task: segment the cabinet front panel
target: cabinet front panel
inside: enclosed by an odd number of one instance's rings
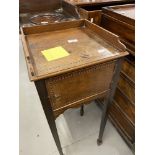
[[[104,64],[100,64],[92,67],[86,68],[69,73],[63,75],[48,79],[46,82],[47,87],[52,106],[54,110],[61,108],[77,103],[81,101],[86,101],[95,99],[96,97],[100,97],[104,95],[109,89],[110,83],[111,82],[115,66],[115,62],[111,62]]]

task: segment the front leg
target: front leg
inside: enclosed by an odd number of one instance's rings
[[[99,136],[97,140],[97,144],[100,145],[102,144],[103,132],[104,134],[105,127],[107,120],[108,113],[107,115],[108,107],[108,96],[105,100],[104,104],[104,108],[103,109],[101,121],[100,126]]]
[[[43,80],[39,80],[41,81],[36,81],[35,84],[40,98],[43,109],[49,125],[51,131],[55,141],[57,147],[60,155],[64,155],[63,154],[59,138],[56,126],[55,119],[52,107],[50,103],[50,99],[49,101],[47,90],[46,88],[45,81]]]

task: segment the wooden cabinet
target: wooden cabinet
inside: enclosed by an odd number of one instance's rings
[[[111,100],[117,84],[118,78],[123,57],[129,54],[125,49],[124,45],[120,43],[119,38],[111,33],[102,28],[97,26],[86,20],[79,20],[77,21],[64,22],[53,24],[36,26],[26,27],[21,27],[22,39],[29,76],[31,81],[34,81],[37,90],[48,122],[52,133],[59,151],[60,155],[63,155],[55,123],[55,119],[67,109],[76,107],[101,97],[105,97],[106,99],[105,105],[109,106],[109,100]],[[46,59],[42,53],[44,50],[57,47],[60,46],[68,51],[69,55],[56,59],[50,61],[46,60]],[[98,144],[102,144],[102,138],[107,116],[107,107],[102,116],[102,121],[98,140]],[[71,42],[70,39],[76,39],[76,42]],[[61,51],[55,51],[59,53]],[[113,42],[109,41],[113,40]]]
[[[93,4],[89,5],[87,3],[86,7],[84,4],[84,6],[82,5],[78,7],[78,10],[81,18],[87,19],[96,24],[100,26],[101,26],[102,12],[102,7],[109,6],[114,6],[122,4],[134,4],[135,1],[134,0],[118,1],[106,1],[102,0],[104,1],[100,1],[100,3],[94,2]]]
[[[130,55],[126,57],[123,63],[119,81],[118,83],[116,92],[114,98],[113,103],[109,111],[109,118],[125,140],[132,149],[133,151],[134,149],[135,137],[135,44],[135,19],[134,15],[135,7],[132,3],[127,5],[122,5],[107,7],[103,8],[102,20],[101,25],[106,29],[120,36],[121,37],[121,41],[126,45],[127,50],[130,54]]]
[[[124,4],[132,4],[136,1],[132,0],[97,0],[93,1],[79,0],[80,1],[74,0],[65,0],[65,2],[74,6],[78,8],[78,11],[81,18],[86,19],[87,19],[92,22],[98,25],[102,24],[101,23],[102,9],[102,7],[109,6]]]
[[[117,59],[122,54],[126,53],[125,51],[119,52],[119,48],[123,48],[124,46],[120,44],[118,40],[105,30],[96,26],[87,21],[83,20],[72,22],[64,22],[57,24],[42,26],[26,27],[22,28],[25,37],[24,41],[25,45],[24,45],[26,53],[25,52],[27,63],[29,70],[30,79],[33,81],[46,78],[46,86],[53,110],[59,113],[59,109],[64,110],[71,105],[75,105],[84,101],[88,101],[93,100],[98,97],[104,96],[109,90],[115,68],[116,63],[115,59]],[[57,60],[51,61],[47,61],[41,53],[44,50],[52,47],[56,47],[61,44],[63,48],[69,52],[69,56]],[[75,43],[71,43],[67,41],[73,38],[78,41]],[[108,41],[109,40],[113,39],[113,44],[109,45]],[[90,46],[86,46],[89,41]],[[119,46],[116,49],[114,45]],[[105,37],[107,41],[103,41]],[[105,63],[102,63],[104,59]],[[30,48],[32,50],[27,50]]]
[[[129,118],[131,117],[127,117],[126,111],[122,108],[123,106],[124,105],[119,105],[115,102],[113,102],[113,104],[110,109],[109,113],[109,117],[113,124],[121,135],[122,135],[123,138],[127,143],[132,150],[134,150],[135,136],[135,127],[132,122],[131,122]],[[128,109],[129,113],[131,113],[130,109],[129,109],[131,105],[127,103],[125,103],[127,104],[125,105],[129,107],[125,109]],[[116,94],[120,96],[122,94]],[[134,107],[133,108],[134,110]]]
[[[126,42],[130,42],[128,43],[134,44],[135,40],[135,18],[134,13],[135,5],[133,4],[128,4],[124,5],[121,5],[108,7],[104,7],[102,10],[103,14],[102,15],[102,23],[101,23],[103,27],[120,36]]]

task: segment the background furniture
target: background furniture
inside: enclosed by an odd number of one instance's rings
[[[88,5],[82,5],[78,6],[78,10],[81,18],[87,19],[96,24],[101,26],[102,11],[102,7],[109,6],[114,6],[122,4],[133,4],[136,2],[133,0],[124,0],[126,1],[122,0],[122,1],[102,0],[101,2],[100,0],[100,4],[98,1],[92,3],[92,2],[86,4]]]
[[[90,6],[90,7],[93,6],[106,5],[107,6],[112,5],[123,4],[133,2],[133,0],[63,0],[71,4],[79,7]]]
[[[129,5],[112,6],[103,8],[102,21],[101,23],[102,27],[120,36],[121,37],[121,41],[125,44],[130,55],[126,57],[123,63],[122,69],[121,71],[120,78],[114,98],[113,103],[109,111],[109,117],[112,122],[122,136],[134,152],[135,138],[135,5],[133,4],[127,4]]]
[[[79,15],[77,11],[77,8],[70,4],[60,0],[20,0],[19,9],[19,14],[20,26],[26,26],[45,25],[52,23],[59,22],[77,20],[75,19],[79,19]]]

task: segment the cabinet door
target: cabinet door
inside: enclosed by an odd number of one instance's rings
[[[115,61],[109,63],[96,65],[91,67],[82,69],[69,73],[52,78],[48,79],[46,82],[46,84],[53,109],[56,110],[71,105],[89,101],[105,95],[108,90],[109,92],[109,87],[112,79],[115,65]]]

